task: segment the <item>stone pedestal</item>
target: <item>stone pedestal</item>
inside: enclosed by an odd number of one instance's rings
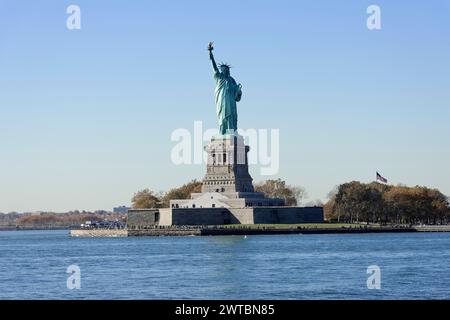
[[[238,208],[284,206],[284,201],[281,199],[276,199],[266,198],[263,193],[254,192],[253,180],[249,173],[248,158],[248,154],[250,147],[245,145],[243,137],[238,135],[227,135],[213,138],[209,144],[205,147],[208,157],[206,174],[203,180],[202,193],[192,193],[191,199],[183,200],[172,200],[170,203],[171,208]]]
[[[132,210],[128,212],[129,217],[128,222],[129,226],[142,227],[150,225],[170,226],[175,225],[215,225],[238,224],[280,224],[313,223],[323,222],[323,208],[315,208],[286,207],[283,199],[266,198],[263,193],[254,192],[252,178],[249,173],[248,158],[249,147],[245,145],[242,136],[229,135],[213,138],[205,148],[208,156],[207,171],[203,181],[202,192],[191,194],[191,199],[170,200],[170,208],[150,210]]]
[[[250,147],[245,145],[243,137],[238,135],[227,135],[213,138],[209,144],[204,148],[208,155],[207,167],[207,171],[203,181],[202,192],[205,193],[214,192],[223,193],[246,192],[254,192],[252,181],[253,180],[249,173],[248,164],[248,154]]]

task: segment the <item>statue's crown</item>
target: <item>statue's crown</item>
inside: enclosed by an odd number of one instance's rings
[[[222,63],[218,66],[221,67],[225,67],[229,69],[231,69],[231,65],[230,65],[226,63]]]

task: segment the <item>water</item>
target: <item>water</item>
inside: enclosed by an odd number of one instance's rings
[[[14,231],[0,233],[0,299],[450,299],[450,233],[365,234],[357,235],[300,235],[232,237],[95,238],[70,238],[67,231]],[[381,290],[367,290],[367,267],[371,265],[378,265],[381,269]],[[67,267],[74,264],[81,268],[81,290],[67,290]]]

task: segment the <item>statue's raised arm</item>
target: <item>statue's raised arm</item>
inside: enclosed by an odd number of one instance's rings
[[[219,69],[218,68],[212,52],[214,50],[213,43],[214,42],[209,42],[208,46],[208,50],[210,55],[210,59],[212,63],[213,69],[215,73],[219,73]]]

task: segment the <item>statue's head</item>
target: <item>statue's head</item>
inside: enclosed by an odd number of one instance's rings
[[[231,68],[228,64],[224,63],[220,64],[220,69],[221,73],[225,74],[227,76],[231,75],[230,74],[230,68]]]

